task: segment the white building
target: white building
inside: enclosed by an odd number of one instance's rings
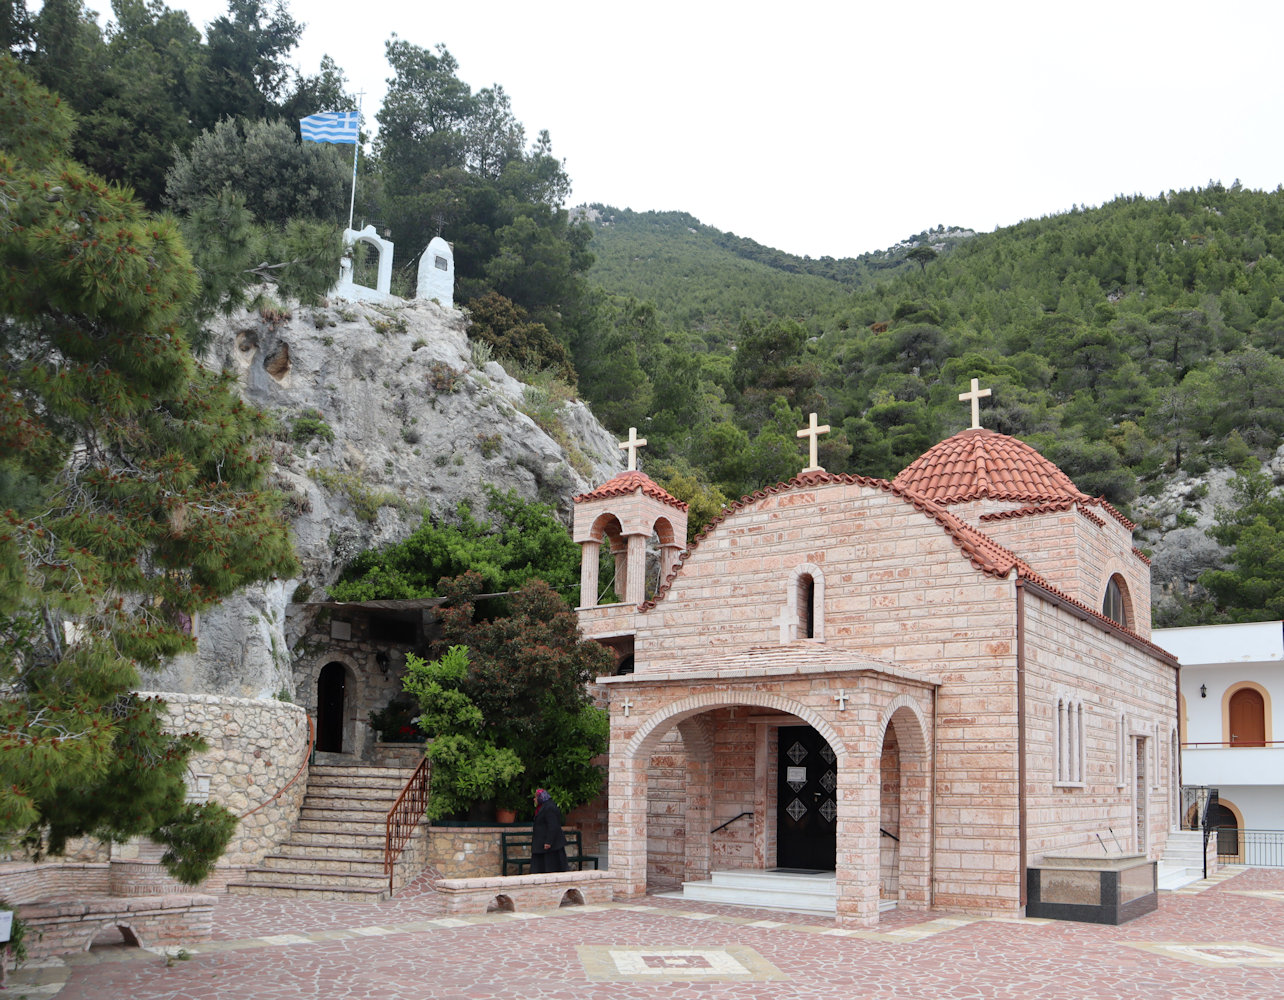
[[[1284,831],[1284,715],[1284,621],[1154,630],[1153,641],[1180,660],[1180,722],[1182,785],[1217,788],[1222,809],[1217,825],[1257,831]]]

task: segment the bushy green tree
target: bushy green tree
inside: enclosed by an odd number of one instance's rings
[[[1232,483],[1235,506],[1218,509],[1215,523],[1208,533],[1220,543],[1230,548],[1230,567],[1201,574],[1199,582],[1212,595],[1216,608],[1216,620],[1235,622],[1263,621],[1284,618],[1284,495],[1274,489],[1270,478],[1258,469],[1244,468]]]
[[[614,661],[609,651],[596,642],[582,639],[574,609],[541,580],[533,579],[496,608],[476,603],[484,582],[471,572],[440,585],[447,602],[439,611],[442,656],[432,663],[409,659],[406,690],[417,696],[424,709],[419,725],[429,734],[434,769],[430,815],[458,814],[489,795],[500,805],[529,810],[534,788],[545,787],[565,810],[592,800],[600,793],[604,774],[593,760],[607,749],[607,714],[593,705],[585,685],[594,677],[609,672]]]
[[[351,164],[351,147],[299,141],[294,125],[281,120],[224,119],[197,137],[188,150],[176,157],[166,176],[165,204],[178,214],[192,214],[208,199],[215,197],[227,186],[244,196],[245,206],[258,222],[282,226],[292,220],[318,220],[334,223],[346,221]]]
[[[269,457],[257,441],[267,418],[243,404],[227,378],[202,369],[191,356],[185,323],[197,281],[174,223],[148,215],[129,193],[65,158],[73,119],[58,99],[31,81],[7,55],[0,61],[0,264],[7,280],[0,285],[0,679],[0,836],[24,839],[33,850],[60,852],[69,838],[86,834],[112,841],[144,833],[170,845],[170,870],[196,881],[221,851],[235,823],[214,807],[203,825],[216,836],[191,837],[197,809],[184,803],[187,760],[201,745],[199,735],[167,733],[161,702],[136,696],[142,674],[195,644],[187,626],[194,614],[247,583],[293,572],[295,565],[278,498],[263,488]]]
[[[438,523],[428,518],[405,541],[361,554],[345,568],[339,580],[328,589],[332,598],[339,600],[405,599],[440,596],[439,581],[470,571],[476,573],[485,592],[514,591],[536,576],[578,604],[580,553],[550,506],[522,500],[513,490],[503,494],[491,484],[483,484],[490,520],[478,520],[466,503],[459,506],[457,524]]]

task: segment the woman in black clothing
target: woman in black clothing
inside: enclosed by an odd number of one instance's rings
[[[562,829],[562,819],[560,811],[548,792],[541,788],[535,792],[535,815],[533,825],[531,873],[563,872],[569,870],[566,852],[566,839]]]

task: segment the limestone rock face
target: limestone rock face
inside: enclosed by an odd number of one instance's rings
[[[284,606],[308,592],[319,596],[357,552],[401,540],[421,524],[423,514],[451,517],[462,500],[484,512],[483,483],[554,505],[569,522],[570,497],[610,478],[624,466],[618,444],[581,401],[559,402],[542,389],[511,378],[497,362],[474,365],[463,313],[423,299],[392,307],[333,300],[325,307],[296,307],[288,315],[239,312],[217,323],[205,363],[237,373],[246,400],[277,416],[280,427],[273,445],[275,487],[286,493],[300,569],[299,578],[250,588],[200,617],[198,653],[175,661],[147,685],[163,690],[241,697],[267,697],[291,686]]]

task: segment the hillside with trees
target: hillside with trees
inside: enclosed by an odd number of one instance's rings
[[[357,219],[388,231],[398,246],[394,290],[408,287],[416,256],[434,234],[454,244],[459,301],[472,317],[471,335],[517,374],[538,375],[551,398],[583,397],[613,431],[636,426],[648,437],[647,471],[693,505],[693,531],[731,498],[793,475],[799,458],[795,430],[813,409],[835,429],[821,444],[821,462],[833,471],[889,476],[967,421],[956,395],[976,376],[993,390],[986,426],[1030,440],[1090,492],[1104,494],[1154,532],[1148,505],[1174,483],[1221,468],[1261,470],[1284,436],[1284,307],[1280,266],[1284,194],[1218,184],[1151,197],[1131,196],[982,234],[940,225],[887,248],[842,259],[797,257],[711,227],[683,212],[639,212],[596,205],[568,212],[570,177],[547,135],[516,120],[501,82],[474,90],[446,46],[422,47],[393,34],[385,45],[391,80],[357,186]],[[108,180],[129,184],[147,209],[175,212],[199,282],[190,304],[192,344],[202,346],[202,318],[245,302],[314,301],[324,293],[340,254],[347,149],[300,145],[296,119],[313,111],[351,108],[341,67],[327,58],[311,73],[290,62],[301,29],[284,4],[237,0],[203,30],[157,0],[115,0],[105,29],[80,0],[47,0],[37,13],[6,4],[2,39],[28,74],[63,96],[80,121],[68,153]],[[1265,613],[1268,605],[1221,581],[1216,588],[1190,587],[1166,621]],[[1257,536],[1242,526],[1219,535],[1228,546]],[[1241,482],[1226,518],[1256,489]]]

